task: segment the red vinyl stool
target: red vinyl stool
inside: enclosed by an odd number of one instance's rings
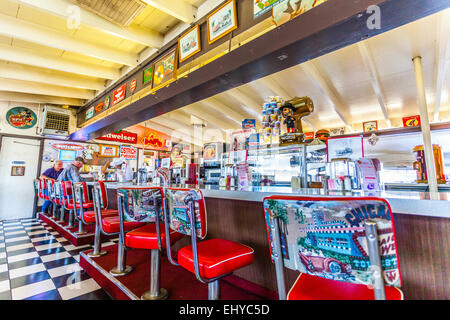
[[[169,233],[169,228],[183,234],[190,235],[192,244],[183,248],[178,251],[177,262],[173,260],[170,250],[170,237],[166,237],[166,241],[167,255],[170,262],[175,265],[179,265],[193,273],[200,282],[208,284],[208,300],[215,300],[220,299],[220,278],[228,275],[240,268],[248,265],[252,263],[254,259],[254,253],[253,249],[245,245],[235,242],[223,239],[217,239],[203,240],[206,236],[206,210],[203,196],[200,190],[196,189],[189,189],[167,188],[165,198],[167,202],[167,209],[165,217],[165,226],[166,234]],[[197,238],[203,241],[197,243]]]
[[[89,224],[95,223],[95,231],[94,246],[93,251],[89,252],[88,255],[90,257],[98,257],[107,254],[107,251],[101,251],[101,228],[100,223],[104,217],[118,217],[118,210],[110,209],[107,208],[108,204],[107,194],[105,186],[103,181],[98,181],[94,183],[92,189],[92,197],[94,206],[92,211],[85,211],[83,217],[84,223]]]
[[[69,181],[57,181],[57,185],[56,186],[58,190],[59,196],[60,194],[61,208],[60,219],[57,221],[60,223],[64,223],[65,210],[69,211],[69,214],[67,227],[69,227],[70,228],[74,226],[73,221],[73,210],[72,187],[72,183]]]
[[[56,192],[56,186],[55,181],[51,180],[48,180],[48,182],[45,178],[44,181],[46,181],[47,189],[47,194],[49,199],[52,203],[52,218],[56,220],[57,216],[56,211],[57,213],[57,207],[61,205],[61,203],[59,197],[57,197]]]
[[[163,189],[159,187],[153,187],[149,188],[124,188],[118,190],[118,206],[119,210],[122,236],[125,240],[125,248],[146,249],[151,250],[150,290],[145,292],[140,298],[144,300],[159,300],[168,298],[168,292],[165,288],[160,288],[160,255],[162,250],[166,248],[166,234],[164,226],[162,222],[165,211],[162,204],[164,196]],[[136,221],[147,222],[146,225],[125,233],[123,225],[124,221],[129,222]],[[169,234],[170,239],[169,243],[173,243],[181,239],[184,235],[172,230]]]
[[[300,275],[287,295],[288,300],[402,300],[404,295],[399,288],[401,284],[400,270],[398,261],[394,222],[389,203],[384,199],[372,197],[321,197],[271,196],[265,198],[263,202],[269,246],[272,260],[275,265],[279,297],[280,301],[286,299],[286,292],[283,267],[300,271]]]
[[[93,201],[88,201],[87,188],[84,181],[83,183],[85,187],[78,197],[74,194],[72,185],[71,181],[61,181],[60,183],[63,202],[62,200],[63,208],[69,211],[68,228],[74,227],[74,216],[76,216],[78,221],[78,212],[93,208]],[[79,230],[75,234],[83,234],[85,233],[83,224],[79,222]],[[78,201],[78,204],[76,201],[74,206],[74,200]],[[83,199],[80,195],[83,194]],[[87,201],[83,201],[84,198]],[[61,219],[63,222],[63,217]]]
[[[75,233],[79,235],[86,233],[84,226],[88,224],[85,219],[85,209],[92,209],[94,206],[93,201],[88,198],[87,186],[86,182],[75,182],[71,185],[73,186],[73,200],[76,206],[76,210],[74,210],[74,214],[75,220],[78,220],[78,231]],[[92,214],[88,214],[87,217],[92,216]]]
[[[43,199],[44,197],[44,193],[42,189],[42,184],[41,179],[37,179],[39,178],[33,180],[33,184],[35,192],[35,195],[37,199],[36,202],[40,200],[38,199]],[[39,217],[38,213],[37,209],[35,214],[37,219]]]
[[[98,222],[97,220],[98,225],[97,226],[101,233],[107,236],[119,235],[117,266],[109,271],[111,275],[116,276],[122,276],[129,273],[134,269],[130,266],[126,265],[126,258],[124,240],[123,236],[121,232],[121,225],[119,216],[101,217],[97,214]],[[129,231],[135,229],[142,226],[146,224],[145,222],[129,221],[123,221],[123,231]],[[98,186],[93,188],[94,200],[100,205],[100,192]]]

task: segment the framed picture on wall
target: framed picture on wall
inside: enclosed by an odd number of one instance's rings
[[[377,131],[378,129],[378,125],[377,121],[370,121],[366,122],[363,122],[363,131],[366,132]]]
[[[207,25],[208,41],[210,44],[221,38],[234,30],[238,27],[237,21],[236,6],[235,0],[230,0],[218,8],[211,14],[207,18]]]
[[[118,157],[119,155],[119,146],[111,145],[106,145],[100,144],[99,146],[100,150],[98,156],[101,157]]]
[[[329,137],[327,140],[327,162],[328,162],[334,159],[339,159],[348,158],[354,161],[360,158],[364,157],[363,142],[363,135],[356,135],[358,136],[340,137]]]
[[[169,53],[165,55],[157,61],[155,62],[154,66],[153,85],[153,89],[157,89],[175,80],[176,80],[177,60],[177,49],[176,47],[169,52]]]
[[[24,176],[25,174],[25,166],[12,166],[11,169],[11,176]]]
[[[201,47],[200,32],[199,25],[192,28],[184,34],[179,38],[178,43],[179,61],[180,63],[184,61],[201,51]]]
[[[152,85],[153,73],[153,65],[148,66],[143,72],[143,84],[151,86]]]

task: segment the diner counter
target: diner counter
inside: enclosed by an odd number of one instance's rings
[[[230,188],[224,188],[212,185],[206,185],[198,187],[202,192],[205,198],[214,198],[258,202],[262,202],[265,197],[276,194],[281,195],[315,196],[322,197],[350,196],[363,197],[373,196],[383,198],[389,201],[392,211],[396,213],[444,218],[450,218],[450,192],[439,192],[435,193],[415,191],[400,191],[392,190],[366,193],[362,192],[351,192],[329,191],[326,195],[322,189],[295,189],[288,187],[254,186],[242,189]],[[109,182],[105,183],[107,189],[147,187],[154,186],[151,184],[138,185],[131,183],[126,183]],[[94,182],[87,182],[91,186]],[[189,187],[177,185],[176,187]]]
[[[297,190],[287,187],[252,187],[241,190],[226,190],[213,185],[198,187],[204,193],[208,224],[207,239],[221,238],[245,244],[253,248],[255,253],[254,262],[250,265],[234,272],[235,276],[273,291],[277,291],[275,268],[271,260],[262,201],[264,197],[276,194],[283,195],[299,195],[323,197],[342,196],[375,196],[384,198],[388,200],[392,208],[395,225],[402,280],[402,288],[406,299],[426,300],[431,299],[448,299],[449,293],[448,282],[444,271],[449,261],[446,254],[449,250],[448,234],[450,227],[449,213],[450,207],[449,194],[444,192],[432,194],[426,192],[408,191],[387,191],[370,194],[365,194],[356,192],[330,192],[326,195],[320,189],[303,189]],[[136,188],[153,186],[128,183],[107,182],[106,186],[108,190],[108,208],[117,208],[117,197],[115,189],[127,187]],[[292,286],[298,277],[298,272],[293,270],[285,269],[286,284],[288,288]],[[177,242],[173,247],[175,251],[191,243],[187,237]]]

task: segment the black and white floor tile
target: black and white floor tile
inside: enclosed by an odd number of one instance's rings
[[[111,299],[107,294],[78,264],[80,252],[89,249],[91,245],[75,247],[57,232],[41,220],[32,218],[10,221],[0,221],[0,300],[21,300],[25,299],[34,300],[107,300]],[[117,238],[103,244],[108,245],[117,242]]]

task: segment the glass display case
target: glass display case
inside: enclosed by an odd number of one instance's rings
[[[288,146],[284,146],[272,148],[263,148],[255,150],[249,150],[247,160],[251,171],[252,179],[252,185],[257,186],[263,185],[276,186],[291,186],[292,179],[301,179],[301,177],[305,177],[304,171],[305,155],[305,145],[290,145]]]

